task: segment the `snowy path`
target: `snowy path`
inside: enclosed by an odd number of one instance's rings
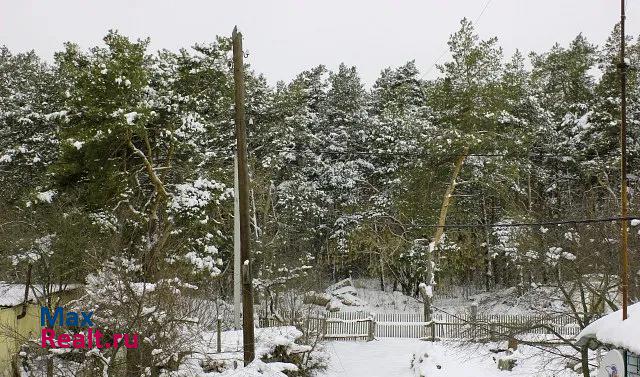
[[[414,339],[384,339],[371,342],[328,342],[325,349],[331,354],[331,361],[329,367],[323,376],[330,377],[408,377],[413,376],[410,366],[411,356],[424,342]]]
[[[564,368],[565,361],[561,359],[552,361],[549,354],[539,354],[537,350],[522,345],[517,353],[518,364],[511,373],[498,370],[493,356],[488,350],[491,345],[464,345],[448,342],[429,343],[414,339],[382,338],[372,342],[343,342],[335,341],[326,343],[326,349],[331,355],[329,367],[321,376],[326,377],[414,377],[418,376],[410,367],[412,356],[416,351],[420,355],[429,355],[420,368],[423,375],[435,377],[579,377],[577,374]]]

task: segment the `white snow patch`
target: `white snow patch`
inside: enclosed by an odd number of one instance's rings
[[[131,112],[124,114],[125,117],[128,125],[133,125],[135,121],[139,116],[139,114],[138,113],[134,111],[135,112]]]
[[[24,300],[25,284],[14,284],[2,282],[0,280],[0,307],[13,307],[22,304]],[[30,302],[35,302],[36,300],[44,297],[44,287],[41,285],[33,285],[29,290],[27,301]],[[51,293],[74,290],[82,286],[78,284],[70,284],[61,286],[55,284],[47,288]]]
[[[54,197],[57,193],[57,191],[53,190],[47,190],[49,191],[40,192],[36,194],[36,198],[41,202],[51,203],[52,202]]]

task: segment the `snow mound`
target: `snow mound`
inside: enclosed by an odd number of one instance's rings
[[[286,372],[297,372],[298,368],[295,364],[275,361],[271,362],[264,361],[273,356],[279,346],[283,349],[287,355],[308,353],[313,349],[309,346],[297,344],[296,340],[302,336],[302,332],[292,326],[261,328],[255,329],[256,349],[256,359],[247,366],[243,366],[242,331],[226,331],[221,334],[221,352],[217,353],[217,334],[213,332],[203,333],[197,343],[197,352],[191,357],[184,360],[177,370],[169,373],[166,377],[220,377],[224,376],[245,377],[287,377]]]
[[[342,310],[344,306],[359,307],[364,307],[368,303],[358,297],[357,298],[358,292],[350,278],[347,278],[336,283],[328,287],[325,292],[329,297],[329,301],[325,306],[328,311],[337,311]]]
[[[591,339],[595,339],[602,343],[624,348],[636,354],[640,354],[640,315],[640,303],[636,303],[628,307],[628,318],[624,322],[622,319],[622,310],[619,310],[597,320],[587,326],[578,334],[577,339],[578,344],[584,344]]]

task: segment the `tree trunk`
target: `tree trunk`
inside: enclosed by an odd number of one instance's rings
[[[483,195],[482,205],[483,211],[483,218],[485,225],[484,231],[485,239],[485,273],[484,280],[485,290],[488,292],[491,288],[491,278],[493,275],[493,263],[491,255],[491,237],[488,225],[489,219],[487,213],[486,203],[484,193]]]
[[[455,163],[450,183],[445,192],[440,212],[436,230],[433,241],[434,245],[434,249],[440,242],[444,231],[444,226],[446,222],[446,218],[449,206],[451,202],[451,198],[454,192],[456,186],[457,180],[464,162],[468,154],[468,148],[465,148],[463,153],[459,156]]]
[[[379,262],[380,276],[380,283],[381,291],[385,292],[385,288],[384,269],[384,265],[383,261],[382,252],[380,252]]]
[[[136,348],[128,348],[126,351],[126,371],[125,373],[126,377],[139,377],[142,371],[140,361],[141,361],[141,357],[140,349]]]
[[[54,376],[53,359],[52,357],[48,357],[47,359],[46,366],[46,376],[48,377],[52,377]],[[53,355],[48,355],[51,356]]]
[[[420,285],[419,288],[420,293],[423,299],[424,321],[429,323],[432,319],[432,310],[431,305],[433,290],[434,273],[433,269],[432,254],[433,249],[428,246],[430,250],[427,254],[428,261],[427,259],[426,283]]]
[[[589,350],[587,346],[582,346],[581,349],[581,361],[583,377],[590,377],[589,362],[588,352]]]

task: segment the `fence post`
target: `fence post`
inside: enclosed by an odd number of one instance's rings
[[[220,316],[218,316],[217,321],[217,353],[221,353],[221,325],[222,321]]]
[[[512,329],[509,331],[508,348],[514,351],[517,350],[518,346],[518,342],[516,338],[515,337],[514,330]]]
[[[436,338],[436,324],[434,319],[432,319],[431,322],[430,326],[431,330],[431,341],[434,342],[435,342]]]
[[[372,312],[370,315],[369,321],[368,334],[368,341],[373,341],[375,337],[375,329],[376,323]]]
[[[476,303],[473,303],[470,308],[471,319],[472,329],[472,338],[475,342],[477,335],[477,315],[478,307]]]
[[[323,340],[326,337],[328,328],[327,323],[327,317],[324,317],[322,320],[321,332],[322,338]]]

